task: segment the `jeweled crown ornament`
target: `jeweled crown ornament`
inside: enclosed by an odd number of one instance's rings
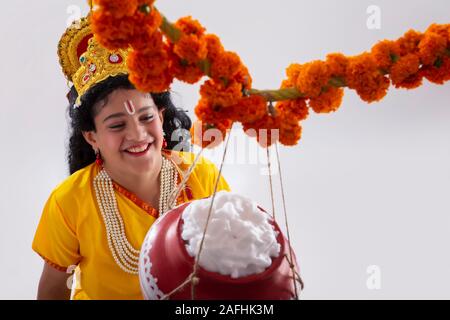
[[[121,74],[128,74],[128,69],[126,63],[128,51],[123,49],[112,51],[107,50],[99,44],[94,37],[90,27],[90,17],[88,16],[72,23],[60,39],[58,46],[58,55],[63,72],[68,80],[72,82],[78,94],[78,97],[75,106],[79,106],[81,101],[81,97],[93,86],[109,77]]]

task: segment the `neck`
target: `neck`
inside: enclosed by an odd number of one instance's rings
[[[154,207],[157,208],[159,202],[160,182],[160,178],[159,180],[162,164],[162,156],[159,156],[154,163],[152,168],[146,172],[137,174],[128,172],[124,172],[120,170],[114,170],[110,168],[105,164],[104,168],[107,172],[111,179],[135,194],[140,198]]]

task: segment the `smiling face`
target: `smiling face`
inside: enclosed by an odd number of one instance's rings
[[[161,151],[163,140],[163,131],[162,124],[163,118],[162,111],[159,111],[150,94],[145,94],[133,89],[117,89],[110,94],[103,101],[99,101],[94,107],[96,111],[94,120],[96,131],[82,132],[86,140],[94,149],[100,151],[106,169],[110,171],[125,174],[141,174],[156,168],[161,160]]]

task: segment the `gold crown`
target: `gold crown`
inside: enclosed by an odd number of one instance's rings
[[[58,46],[58,55],[63,72],[68,80],[72,82],[78,94],[76,106],[79,106],[81,97],[94,85],[104,80],[109,77],[121,74],[128,74],[128,69],[126,63],[128,51],[122,49],[110,51],[101,46],[94,37],[90,27],[89,16],[73,22],[60,39]]]

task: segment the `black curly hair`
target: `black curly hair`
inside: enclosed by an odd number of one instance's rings
[[[67,95],[69,102],[68,112],[70,119],[71,129],[68,150],[68,158],[69,172],[71,174],[95,161],[95,154],[92,148],[86,141],[81,132],[91,131],[95,131],[94,117],[96,116],[95,104],[105,98],[113,91],[120,88],[125,89],[135,89],[134,85],[130,82],[127,75],[117,75],[119,76],[110,77],[97,84],[88,90],[81,98],[81,103],[79,107],[74,107],[78,94],[73,86]],[[163,127],[167,142],[167,149],[174,150],[172,149],[187,151],[190,147],[190,137],[189,130],[191,127],[192,123],[186,112],[176,107],[171,100],[171,95],[169,91],[161,93],[150,93],[158,109],[165,108]]]

